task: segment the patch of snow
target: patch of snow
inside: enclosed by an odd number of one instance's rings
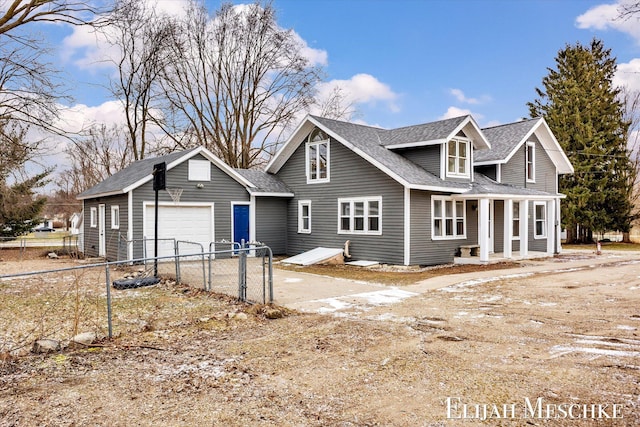
[[[316,311],[319,313],[330,313],[339,310],[352,307],[353,306],[350,302],[343,301],[337,298],[326,298],[328,299],[317,300],[314,302],[326,303],[331,307],[322,307]]]
[[[413,317],[403,317],[397,316],[391,313],[385,313],[375,316],[367,316],[366,319],[370,320],[385,321],[389,321],[401,323],[411,323],[417,320]]]
[[[296,283],[301,282],[304,280],[300,278],[287,278],[283,280],[285,281],[283,282],[288,283]]]
[[[550,351],[553,354],[561,355],[566,354],[573,352],[577,352],[589,354],[609,356],[620,357],[640,357],[640,351],[626,351],[606,349],[586,347],[577,347],[557,345],[551,348]]]
[[[637,328],[632,326],[626,325],[619,325],[618,324],[617,329],[623,330],[627,330],[632,331],[637,329]]]
[[[466,288],[473,287],[478,285],[506,279],[523,278],[532,276],[535,273],[529,272],[525,273],[520,273],[510,274],[470,280],[452,285],[439,289],[445,292],[465,292]]]
[[[399,302],[404,299],[418,295],[417,293],[406,291],[396,288],[387,289],[351,295],[350,297],[361,298],[366,300],[369,305],[386,305]]]

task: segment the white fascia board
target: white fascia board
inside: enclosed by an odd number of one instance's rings
[[[295,151],[302,142],[302,137],[307,133],[311,131],[311,129],[314,125],[320,127],[327,132],[323,127],[312,121],[310,115],[307,115],[293,132],[289,138],[269,162],[265,168],[265,172],[277,173]]]
[[[416,147],[425,146],[436,145],[441,144],[447,142],[447,139],[434,139],[436,140],[421,141],[405,143],[389,145],[383,146],[386,148],[391,150],[396,149]]]
[[[574,169],[566,154],[562,148],[549,127],[544,118],[541,118],[538,126],[542,126],[548,134],[550,140],[554,147],[551,147],[551,152],[548,151],[547,153],[552,160],[552,162],[556,156],[555,163],[559,174],[574,174]]]
[[[479,165],[495,163],[506,164],[515,154],[539,128],[544,128],[548,138],[538,138],[548,156],[557,168],[559,174],[570,174],[574,173],[574,168],[546,122],[543,118],[539,118],[536,122],[522,139],[506,157],[504,160],[493,162],[489,162],[475,163]]]
[[[447,187],[443,187],[424,185],[418,185],[410,183],[390,169],[356,147],[338,135],[332,133],[327,130],[323,129],[339,142],[383,172],[403,186],[413,189],[420,190],[445,192],[458,193],[462,193],[469,190],[467,189],[460,189]]]
[[[461,131],[466,127],[471,126],[471,132],[476,134],[474,138],[471,138],[477,148],[486,148],[490,149],[491,145],[485,136],[476,122],[471,115],[467,115],[465,119],[450,133],[446,139],[447,141],[453,138]]]
[[[284,198],[293,197],[296,195],[293,193],[286,193],[266,192],[252,192],[250,193],[252,196],[261,197],[267,197],[265,196],[272,197],[282,197]]]
[[[506,194],[496,194],[488,193],[486,194],[473,194],[467,195],[463,194],[459,196],[454,196],[454,198],[461,199],[466,199],[470,200],[477,199],[490,199],[505,200],[509,199],[514,200],[552,200],[565,198],[566,196],[562,194],[556,195],[528,195]]]
[[[201,154],[220,169],[227,173],[232,178],[241,184],[246,187],[255,187],[255,185],[253,184],[238,173],[223,161],[216,156],[210,151],[201,145],[195,150],[176,160],[167,165],[167,171],[200,153]]]
[[[117,190],[115,191],[102,193],[94,194],[82,197],[80,197],[76,196],[76,200],[84,200],[96,198],[112,196],[125,194],[128,192],[125,190]]]
[[[253,188],[256,186],[247,180],[203,146],[201,146],[194,150],[166,165],[166,170],[168,171],[198,154],[201,154],[220,169],[232,178],[245,187]],[[123,193],[127,193],[139,187],[153,179],[153,174],[151,173],[132,184],[126,187],[122,191]]]
[[[474,159],[474,166],[496,165],[499,164],[505,164],[508,162],[505,160],[499,160],[479,161],[475,161]]]
[[[407,185],[407,188],[414,190],[431,191],[435,192],[450,193],[463,194],[470,190],[467,188],[461,188],[443,187],[424,185]]]

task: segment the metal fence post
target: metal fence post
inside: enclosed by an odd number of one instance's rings
[[[105,264],[106,289],[107,305],[107,309],[108,331],[108,336],[110,340],[113,336],[112,325],[112,315],[111,288],[110,273],[109,264]]]
[[[179,248],[178,241],[174,239],[174,251],[175,255],[176,273],[176,283],[181,283],[180,274],[180,265]]]
[[[272,251],[270,247],[267,247],[268,255],[268,267],[269,295],[269,303],[273,303],[273,256]]]
[[[241,240],[239,253],[238,254],[238,262],[239,280],[238,278],[239,291],[238,298],[242,301],[246,301],[246,268],[247,256],[245,248],[245,241]]]

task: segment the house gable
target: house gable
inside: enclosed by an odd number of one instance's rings
[[[568,174],[573,173],[574,169],[563,150],[543,118],[537,118],[484,129],[483,130],[493,145],[491,150],[476,152],[475,165],[480,166],[495,164],[507,164],[515,156],[519,155],[519,150],[534,137],[553,163],[558,174]]]
[[[165,162],[167,173],[172,169],[181,164],[197,156],[201,156],[203,160],[207,160],[234,180],[247,188],[251,188],[255,186],[236,171],[221,160],[204,147],[200,146],[186,151],[172,153],[165,156],[154,158],[147,158],[133,163],[124,169],[111,176],[89,189],[78,195],[77,199],[82,200],[99,197],[121,194],[125,194],[153,180],[153,168],[155,164]]]
[[[287,220],[287,253],[297,254],[319,246],[330,247],[342,247],[348,239],[351,243],[352,254],[361,259],[385,260],[398,264],[403,264],[403,186],[341,143],[331,137],[331,181],[315,184],[307,184],[305,169],[305,145],[301,143],[280,170],[277,175],[295,195],[288,203],[286,216]],[[345,232],[340,231],[340,203],[362,203],[379,201],[379,231]],[[310,222],[307,228],[299,226],[301,200],[303,206],[310,206]]]
[[[333,142],[338,142],[388,176],[405,187],[425,190],[462,193],[468,189],[467,183],[443,180],[397,153],[384,147],[383,142],[386,130],[312,116],[308,116],[266,167],[266,171],[273,174],[278,174],[280,169],[285,165],[300,146],[304,144],[308,135],[317,127],[330,136]],[[305,168],[306,157],[302,164]],[[461,130],[457,129],[456,134]]]

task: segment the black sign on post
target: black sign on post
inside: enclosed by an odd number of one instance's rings
[[[164,190],[166,187],[166,163],[162,162],[154,165],[153,174],[153,191]]]
[[[159,209],[158,202],[158,191],[166,189],[166,163],[162,162],[154,165],[153,174],[153,189],[155,192],[155,222],[154,245],[154,277],[158,277],[158,259],[157,261],[158,253],[158,213]]]

